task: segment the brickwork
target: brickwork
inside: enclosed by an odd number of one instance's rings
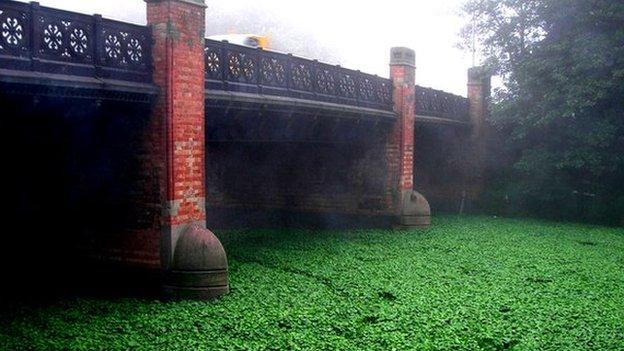
[[[115,181],[106,192],[116,192],[115,198],[109,200],[92,192],[99,187],[103,174],[93,174],[91,180],[87,179],[83,185],[89,192],[81,203],[91,214],[92,218],[84,229],[91,232],[88,242],[81,242],[77,245],[90,245],[83,251],[92,253],[97,257],[101,257],[128,265],[156,268],[160,266],[161,195],[159,189],[158,164],[153,157],[154,150],[158,150],[158,145],[149,142],[154,139],[151,135],[154,131],[151,124],[155,121],[150,115],[150,105],[136,106],[117,103],[104,103],[95,114],[90,114],[90,119],[100,118],[101,122],[95,122],[89,130],[88,138],[93,138],[97,149],[102,150],[104,154],[99,160],[92,155],[88,156],[89,160],[97,165],[93,172],[103,172],[108,176],[114,177]],[[82,166],[77,171],[82,179],[90,172]],[[85,149],[85,143],[81,142],[75,149]],[[81,218],[85,215],[75,214]],[[85,134],[85,130],[78,133]]]
[[[167,266],[178,234],[186,224],[205,222],[205,180],[204,173],[205,153],[204,130],[204,43],[205,9],[203,2],[186,0],[147,0],[147,21],[153,32],[154,83],[161,88],[161,92],[153,113],[151,142],[154,146],[153,160],[157,165],[155,169],[161,179],[159,189],[163,192],[162,231],[163,238],[161,250],[163,265]]]
[[[399,117],[387,140],[386,151],[388,176],[388,201],[397,212],[399,210],[398,203],[402,193],[413,189],[414,130],[415,110],[415,79],[414,52],[406,48],[393,48],[391,52],[390,77],[393,83],[393,95],[394,109]]]
[[[477,138],[482,139],[484,131],[484,124],[488,114],[488,101],[490,94],[490,77],[483,67],[473,67],[468,70],[467,94],[469,102],[469,114],[473,132],[473,138]]]
[[[472,125],[472,131],[470,141],[472,151],[471,164],[471,173],[467,182],[470,184],[469,195],[471,199],[476,200],[481,192],[483,187],[483,170],[485,157],[486,123],[489,111],[488,106],[490,94],[490,76],[484,67],[473,67],[468,70],[467,92],[469,103],[469,114]]]
[[[309,143],[303,144],[283,142],[279,143],[251,143],[207,144],[207,207],[214,208],[285,210],[304,212],[353,214],[360,215],[379,215],[388,214],[384,196],[385,166],[383,151],[383,144],[345,144]],[[209,210],[207,221],[211,222]]]

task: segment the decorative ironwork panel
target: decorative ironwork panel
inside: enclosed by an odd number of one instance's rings
[[[260,70],[261,74],[261,83],[266,83],[267,85],[271,85],[279,87],[286,87],[286,80],[285,61],[276,57],[272,57],[262,57]]]
[[[461,121],[469,121],[468,110],[468,101],[466,98],[438,90],[416,86],[416,107],[416,114],[426,116],[445,118]]]
[[[30,27],[31,20],[28,5],[19,3],[5,3],[0,5],[0,54],[13,56],[24,57],[30,56]]]
[[[5,67],[16,70],[32,70],[60,74],[88,76],[92,75],[108,78],[133,81],[151,81],[151,31],[147,27],[109,20],[103,20],[98,16],[91,16],[40,6],[35,2],[28,4],[13,1],[1,0],[0,5],[0,63]]]
[[[220,48],[215,46],[206,46],[204,54],[205,54],[205,61],[206,79],[219,79],[221,78],[223,62],[222,63],[220,52]]]
[[[336,95],[336,86],[335,75],[330,67],[319,67],[317,70],[316,77],[318,93],[326,95]]]
[[[228,76],[229,80],[240,82],[251,83],[255,81],[257,74],[256,64],[254,61],[253,56],[248,53],[237,51],[229,51],[227,57]]]
[[[380,79],[376,87],[375,93],[377,101],[382,105],[387,106],[392,106],[393,103],[392,98],[392,82],[388,79]]]
[[[375,101],[376,97],[373,82],[370,78],[366,77],[362,77],[360,81],[359,94],[359,98],[365,101]]]
[[[100,34],[101,42],[99,43],[100,47],[101,62],[106,66],[134,70],[149,70],[148,60],[151,50],[148,31],[144,27],[108,20],[102,22],[102,28]]]
[[[339,75],[338,81],[337,92],[339,96],[347,98],[356,98],[356,89],[354,77],[350,74],[342,71]]]
[[[292,62],[291,73],[292,87],[295,89],[305,91],[312,91],[312,75],[309,63],[304,62],[301,59],[301,62]]]
[[[215,41],[207,39],[205,50],[206,71],[205,76],[207,89],[222,89],[238,91],[253,91],[257,89],[265,94],[294,97],[347,104],[392,111],[391,81],[387,79],[311,60],[275,52],[253,49],[225,42]],[[244,83],[244,85],[228,83]]]
[[[82,63],[92,63],[94,50],[93,45],[94,40],[92,18],[88,16],[52,9],[47,9],[44,11],[39,11],[35,18],[35,33],[40,36],[38,39],[37,56],[44,59],[59,61],[64,61]]]

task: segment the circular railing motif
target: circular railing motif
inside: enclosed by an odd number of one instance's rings
[[[6,45],[14,47],[18,47],[21,45],[24,38],[24,29],[19,19],[14,17],[6,17],[6,19],[2,22],[1,29],[2,40]]]

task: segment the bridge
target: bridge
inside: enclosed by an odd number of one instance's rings
[[[178,239],[190,226],[218,228],[245,221],[246,225],[263,225],[256,220],[271,218],[288,225],[297,225],[312,218],[325,224],[335,224],[341,216],[390,225],[427,226],[430,198],[434,209],[454,208],[465,189],[478,189],[478,173],[465,164],[478,159],[490,79],[479,67],[469,70],[468,98],[416,85],[414,52],[404,47],[391,50],[389,79],[300,57],[204,39],[205,7],[202,0],[147,0],[147,27],[45,7],[36,3],[0,2],[0,93],[7,134],[5,149],[17,150],[6,161],[15,168],[5,184],[16,184],[7,195],[16,201],[12,215],[19,220],[43,223],[31,232],[45,232],[51,223],[67,231],[62,243],[40,235],[42,250],[77,250],[81,255],[146,267],[170,268]]]

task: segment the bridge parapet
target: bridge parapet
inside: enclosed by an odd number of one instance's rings
[[[424,87],[416,86],[416,97],[415,101],[416,115],[420,116],[444,118],[460,122],[470,122],[469,111],[469,103],[467,98],[442,91]]]
[[[205,58],[205,67],[206,89],[231,91],[271,95],[357,106],[389,111],[393,111],[392,94],[392,82],[388,79],[328,64],[291,55],[251,48],[233,44],[206,39]]]
[[[40,6],[35,1],[30,4],[3,0],[0,4],[0,68],[22,71],[31,71],[65,75],[93,77],[138,82],[152,82],[151,33],[148,27],[105,19],[98,15],[92,16]]]

